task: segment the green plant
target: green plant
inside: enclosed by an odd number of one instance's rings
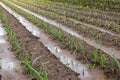
[[[42,78],[39,72],[34,69],[31,65],[29,61],[22,61],[22,63],[26,65],[30,73],[30,74],[35,75],[36,75],[36,80],[42,80]]]
[[[49,62],[47,62],[43,64],[40,64],[40,72],[43,72],[41,74],[44,78],[44,80],[48,80],[47,70],[43,70],[43,65],[47,63]]]
[[[71,37],[70,42],[69,40],[70,47],[72,50],[75,45],[75,37],[73,37],[75,36]]]
[[[99,60],[98,55],[98,49],[96,47],[93,52],[93,54],[94,62],[98,62],[98,58]]]
[[[82,40],[81,47],[82,53],[84,57],[85,54],[85,44],[84,40]]]
[[[105,54],[102,54],[100,57],[100,63],[103,70],[105,67]]]
[[[75,50],[73,54],[76,54],[77,51],[79,51],[79,45],[76,41],[75,43]]]
[[[111,61],[112,71],[116,70],[115,69],[115,63],[114,56],[115,58],[114,54],[114,52],[111,56]]]
[[[6,30],[11,41],[12,46],[13,46],[15,51],[16,51],[17,54],[19,51],[20,46],[19,46],[18,42],[15,37],[15,33],[11,30],[9,21],[8,21],[6,16],[1,12],[0,15],[0,17],[2,21],[4,24],[4,26]]]

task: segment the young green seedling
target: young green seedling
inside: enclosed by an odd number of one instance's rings
[[[105,54],[102,54],[100,57],[100,63],[103,70],[105,67]]]
[[[114,53],[112,53],[111,58],[111,63],[113,73],[115,69],[115,61],[114,56],[115,58]]]
[[[93,56],[95,64],[97,61],[98,63],[98,49],[96,47],[93,52]]]
[[[80,45],[82,52],[83,56],[85,56],[85,43],[83,39],[81,45],[81,47]]]

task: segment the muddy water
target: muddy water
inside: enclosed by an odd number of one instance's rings
[[[22,74],[22,69],[21,71],[20,63],[18,63],[18,61],[15,57],[13,53],[9,50],[9,43],[7,41],[7,34],[3,28],[1,21],[0,22],[0,71],[1,79],[0,80],[27,80]]]
[[[102,72],[101,72],[97,69],[92,70],[90,71],[87,67],[87,66],[83,64],[76,60],[72,54],[69,53],[72,53],[66,50],[62,50],[58,45],[57,42],[52,42],[54,41],[50,40],[48,35],[44,34],[44,31],[41,30],[27,20],[23,17],[20,15],[16,13],[8,7],[4,5],[1,3],[0,3],[8,12],[17,18],[22,25],[24,25],[25,28],[29,31],[35,36],[39,38],[38,40],[44,44],[51,52],[53,54],[64,64],[68,67],[72,69],[74,71],[80,75],[77,76],[81,78],[81,80],[105,80],[105,77]],[[98,73],[95,72],[97,71]]]
[[[47,18],[32,12],[17,5],[9,1],[8,0],[9,3],[19,8],[19,9],[23,9],[22,10],[31,14],[35,16],[36,17],[37,17],[45,22],[49,23],[50,24],[55,26],[56,27],[60,28],[64,31],[72,35],[73,35],[81,40],[83,40],[88,44],[99,49],[101,49],[101,50],[109,55],[113,55],[111,54],[114,53],[115,58],[120,59],[120,53],[119,55],[120,51],[120,50],[114,49],[116,48],[109,46],[111,47],[104,46],[106,45],[100,45],[102,44],[98,43],[92,39],[91,39],[84,37],[71,29],[66,27],[67,26],[63,26],[63,25],[58,23],[55,21],[48,19]],[[3,6],[5,5],[1,3],[1,4],[5,9],[6,7],[7,6]],[[9,10],[8,8],[7,10]]]

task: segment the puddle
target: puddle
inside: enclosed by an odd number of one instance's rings
[[[84,37],[71,29],[66,27],[67,26],[63,26],[62,24],[57,23],[57,22],[50,19],[47,19],[47,18],[32,12],[17,5],[9,1],[8,0],[9,3],[19,8],[20,9],[33,15],[36,17],[37,17],[45,22],[50,23],[48,24],[54,25],[54,26],[59,28],[68,33],[80,39],[80,40],[84,40],[85,42],[91,46],[95,47],[102,50],[103,51],[109,55],[113,55],[111,54],[114,53],[114,56],[118,59],[120,59],[120,53],[119,55],[120,51],[120,50],[118,50],[113,47],[108,47],[104,45],[100,46],[102,45],[99,43],[95,43],[97,42],[93,40],[88,38]],[[1,3],[0,3],[2,6],[3,7],[11,13],[13,13],[11,14],[16,13],[14,12],[3,4]],[[13,15],[17,16],[15,14]]]
[[[1,68],[5,70],[13,70],[17,67],[14,66],[16,66],[14,61],[16,61],[8,58],[6,59],[2,59],[0,60]]]
[[[7,42],[3,39],[0,39],[0,44],[2,44],[3,42],[3,44]]]
[[[58,44],[50,40],[48,35],[44,34],[44,32],[31,23],[23,17],[20,15],[16,13],[8,7],[1,3],[0,3],[8,12],[17,18],[22,25],[24,25],[25,28],[35,36],[39,38],[39,41],[43,43],[44,45],[45,46],[50,50],[52,54],[53,54],[65,65],[70,68],[74,71],[80,75],[78,77],[82,78],[80,79],[83,80],[99,80],[98,76],[99,77],[101,77],[101,80],[106,80],[104,79],[105,77],[103,73],[99,73],[99,72],[96,74],[95,72],[91,74],[91,71],[87,69],[87,66],[83,64],[82,64],[74,58],[75,57],[71,54],[72,53],[66,50],[62,50],[58,45]],[[98,75],[102,74],[101,75],[101,76]],[[96,77],[97,74],[98,77]],[[72,34],[74,34],[73,32]]]
[[[0,20],[0,37],[4,36],[6,33],[4,29],[2,28],[2,24]]]
[[[9,43],[7,41],[7,34],[4,28],[3,27],[1,21],[0,23],[0,71],[1,79],[0,80],[18,80],[22,79],[23,80],[27,80],[23,77],[21,68],[20,65],[21,64],[15,61],[19,61],[17,60],[16,59],[12,52],[10,52],[9,47]]]

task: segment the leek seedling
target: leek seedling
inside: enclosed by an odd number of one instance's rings
[[[70,47],[71,49],[75,46],[75,42],[73,41],[75,41],[75,37],[73,36],[70,41]]]
[[[75,46],[75,50],[73,54],[77,54],[75,53],[79,50],[79,46],[76,41]]]
[[[105,66],[105,54],[102,54],[100,58],[100,63],[103,70]]]
[[[22,61],[22,63],[26,65],[30,73],[33,75],[35,74],[36,76],[36,80],[42,80],[42,77],[39,72],[34,69],[31,65],[29,61]]]
[[[30,55],[27,51],[25,58],[25,61],[30,61]]]
[[[94,61],[97,62],[98,60],[98,50],[99,49],[95,48],[93,53]]]
[[[82,40],[81,47],[82,53],[84,57],[85,54],[85,45],[84,40]]]
[[[111,57],[111,61],[112,71],[116,70],[115,69],[115,65],[114,54],[112,54]]]

